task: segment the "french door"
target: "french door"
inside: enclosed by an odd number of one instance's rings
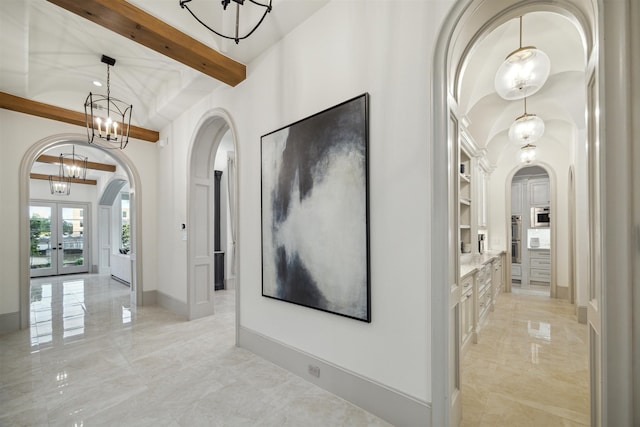
[[[89,252],[87,235],[89,235],[89,205],[81,203],[64,203],[33,201],[30,205],[30,267],[31,277],[36,277],[88,272],[90,267],[87,256]]]

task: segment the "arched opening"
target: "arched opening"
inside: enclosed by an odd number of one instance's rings
[[[446,324],[450,327],[434,331],[432,346],[434,352],[432,360],[433,372],[433,425],[458,425],[462,412],[460,390],[461,379],[460,364],[460,314],[461,310],[459,298],[455,297],[457,289],[461,289],[460,276],[459,233],[458,180],[459,146],[460,131],[458,125],[467,119],[460,111],[465,109],[461,105],[461,76],[466,72],[467,60],[478,44],[490,33],[504,23],[521,15],[541,11],[559,14],[571,21],[581,34],[582,47],[592,67],[597,55],[595,4],[577,6],[572,3],[560,6],[527,1],[505,7],[498,4],[471,0],[456,3],[446,20],[436,46],[433,81],[434,112],[432,164],[433,178],[432,202],[434,206],[448,207],[434,211],[432,221],[432,321],[434,325]],[[510,248],[507,244],[510,237],[510,224],[505,220],[500,227],[503,238],[499,236],[492,240],[499,245],[504,245],[510,258]],[[500,216],[507,218],[507,209],[503,209],[504,204],[500,203]],[[439,370],[438,366],[449,366],[448,370]],[[510,191],[505,188],[507,197],[511,197]]]
[[[237,146],[236,132],[228,114],[222,110],[214,110],[205,115],[197,125],[189,156],[187,217],[189,222],[186,226],[187,246],[187,306],[189,319],[195,319],[213,314],[216,284],[216,271],[220,275],[219,268],[224,265],[228,271],[227,277],[232,279],[226,282],[235,289],[236,299],[236,335],[239,316],[239,296],[240,290],[238,249],[237,168],[236,164]],[[216,202],[216,187],[225,189],[228,196],[226,203],[227,244],[222,246],[227,250],[221,251],[220,235],[224,234],[217,225],[216,212],[221,213],[220,205],[225,203]],[[216,165],[226,165],[226,174],[219,169]],[[226,262],[222,263],[218,255],[224,252]],[[230,146],[229,152],[219,149],[225,146]],[[219,158],[226,155],[226,159]]]
[[[31,245],[29,232],[30,228],[29,208],[30,200],[30,173],[37,158],[46,151],[54,147],[67,144],[86,144],[86,135],[76,134],[61,134],[50,136],[39,141],[32,145],[23,157],[20,168],[20,218],[19,222],[20,234],[19,248],[20,252],[20,273],[19,296],[20,328],[24,329],[30,325],[30,249]],[[131,291],[131,306],[143,305],[143,285],[142,270],[139,266],[139,261],[142,257],[142,241],[141,226],[142,212],[140,200],[141,181],[136,169],[128,157],[119,151],[103,150],[122,167],[129,183],[130,205],[130,230],[131,240],[130,245]]]
[[[506,199],[510,202],[505,204],[506,218],[510,218],[510,226],[506,226],[511,249],[510,264],[511,273],[506,283],[505,292],[513,292],[545,296],[555,298],[557,293],[556,266],[557,247],[556,242],[557,223],[553,219],[557,206],[556,195],[557,181],[553,172],[548,165],[541,163],[531,163],[514,169],[507,179],[505,190]],[[548,216],[549,221],[545,222],[544,214]]]

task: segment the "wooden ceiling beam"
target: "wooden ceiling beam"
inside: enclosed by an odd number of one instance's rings
[[[80,126],[86,129],[86,121],[84,113],[78,112],[23,98],[0,91],[0,108],[6,109],[36,116]],[[131,125],[129,133],[130,138],[138,139],[155,143],[159,138],[159,132],[154,130],[139,127]]]
[[[71,183],[83,184],[88,185],[97,185],[97,180],[93,180],[89,179],[85,180],[75,178],[71,178]],[[49,181],[49,175],[33,173],[30,173],[30,179],[45,180]]]
[[[116,165],[87,161],[87,168],[90,169],[109,172],[116,172]],[[59,156],[41,155],[36,159],[37,162],[55,164],[59,164],[60,160]],[[64,161],[65,164],[70,164],[70,165],[74,163],[71,158],[65,158]]]
[[[123,0],[47,0],[47,1],[134,41],[231,86],[235,86],[246,78],[246,66],[227,57],[146,12]],[[176,13],[178,13],[178,1],[176,0]]]

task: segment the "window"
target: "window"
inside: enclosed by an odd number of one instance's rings
[[[130,232],[129,209],[130,207],[129,194],[128,192],[124,192],[120,194],[120,208],[121,216],[120,231],[120,247],[127,252],[130,250]]]

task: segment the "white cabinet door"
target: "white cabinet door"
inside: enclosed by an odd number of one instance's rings
[[[529,190],[530,204],[533,206],[549,206],[550,202],[550,196],[549,181],[550,180],[546,179],[534,180],[529,180]]]
[[[511,206],[511,213],[514,215],[522,215],[523,195],[523,183],[520,181],[516,181],[512,183]]]
[[[480,170],[478,184],[478,227],[487,227],[487,202],[488,196],[487,191],[488,183],[487,185],[488,177],[484,171]]]

